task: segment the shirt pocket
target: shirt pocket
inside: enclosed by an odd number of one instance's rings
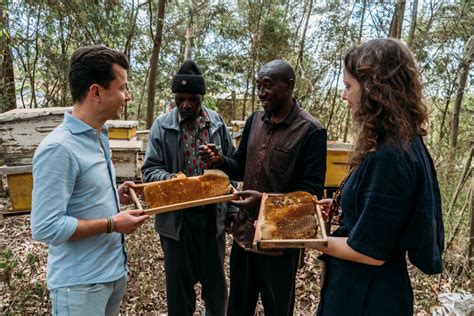
[[[288,169],[290,162],[291,158],[291,154],[289,150],[278,147],[275,147],[275,148],[271,155],[270,162],[270,169],[279,173],[284,173]]]

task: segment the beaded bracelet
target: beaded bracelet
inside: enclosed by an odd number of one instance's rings
[[[112,233],[113,231],[113,221],[111,217],[106,217],[107,223],[107,228],[106,232],[108,233]]]
[[[111,226],[110,231],[111,233],[115,231],[115,223],[113,217],[110,217]]]

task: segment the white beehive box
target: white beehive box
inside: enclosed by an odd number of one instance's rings
[[[67,107],[54,107],[52,108],[26,109],[16,109],[0,114],[0,165],[14,166],[31,165],[33,156],[36,149],[39,144],[52,130],[63,122],[64,112],[73,108]]]
[[[111,152],[112,160],[115,168],[117,180],[119,182],[127,180],[137,180],[141,179],[141,174],[138,161],[138,155],[142,148],[142,142],[137,140],[136,137],[129,140],[123,140],[111,139],[109,140]]]

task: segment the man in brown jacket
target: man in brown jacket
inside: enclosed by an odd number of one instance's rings
[[[286,193],[296,191],[307,191],[322,198],[326,167],[326,131],[322,124],[302,109],[293,97],[295,81],[295,71],[285,60],[273,60],[262,67],[258,74],[258,95],[264,110],[253,113],[246,122],[238,151],[232,156],[223,156],[212,143],[201,149],[200,153],[205,162],[214,164],[227,173],[232,179],[244,182],[244,190],[253,190],[261,192]],[[244,203],[240,211],[230,219],[233,223],[232,230],[234,239],[230,261],[230,281],[231,285],[228,310],[227,315],[254,315],[256,304],[260,292],[266,315],[293,315],[295,291],[295,279],[298,261],[298,249],[292,249],[276,252],[255,251],[251,248],[255,230],[253,223],[258,217],[258,203]],[[249,201],[256,201],[249,197],[243,196]]]

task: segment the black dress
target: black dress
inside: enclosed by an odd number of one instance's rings
[[[439,188],[432,161],[421,138],[416,136],[406,150],[385,144],[380,145],[375,152],[369,154],[363,162],[351,175],[346,182],[342,191],[340,204],[344,215],[340,228],[334,232],[333,236],[348,237],[348,245],[355,250],[370,257],[386,262],[381,266],[373,266],[340,259],[326,255],[320,257],[326,264],[326,273],[317,314],[322,315],[413,315],[413,293],[407,269],[406,254],[414,265],[427,274],[441,273],[441,254],[443,250],[444,236]]]

